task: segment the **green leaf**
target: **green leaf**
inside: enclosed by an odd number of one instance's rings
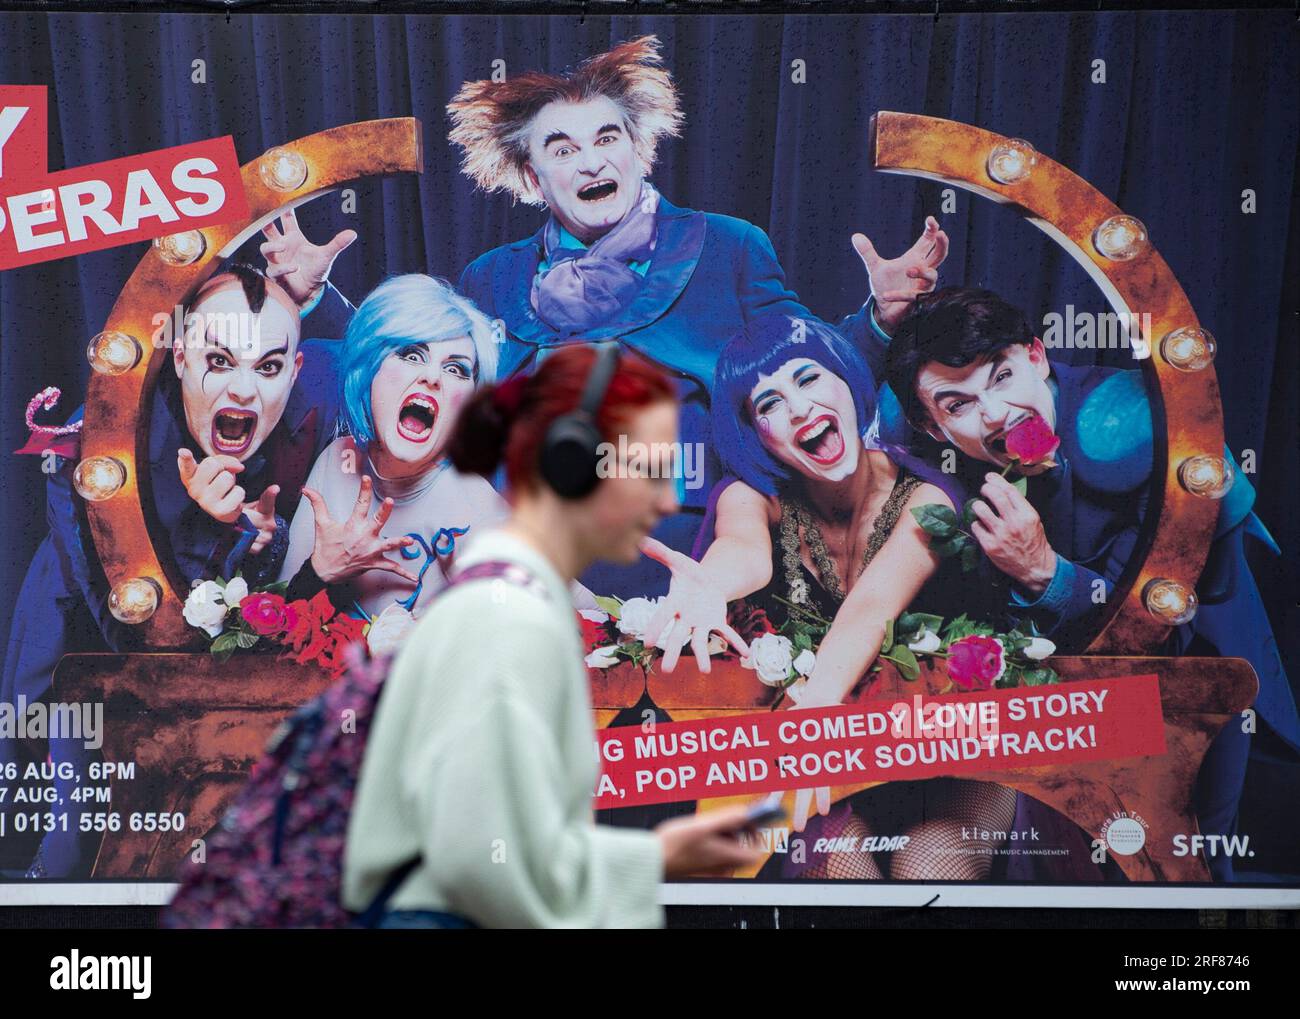
[[[258,643],[259,637],[254,633],[242,631],[236,631],[236,641],[239,648],[244,649],[250,649]]]
[[[963,572],[971,572],[977,568],[979,557],[979,550],[975,542],[968,542],[962,546],[960,553],[960,561]]]
[[[812,650],[813,644],[811,637],[806,630],[800,629],[795,634],[792,640],[792,646],[797,651]]]
[[[971,620],[964,613],[946,626],[942,635],[946,645],[961,638],[975,634],[991,636],[996,632],[992,626],[986,623]]]
[[[620,618],[621,608],[621,602],[617,598],[604,596],[596,596],[595,600],[599,608],[615,619]]]
[[[895,628],[894,619],[886,620],[882,649],[888,649],[892,647],[894,643],[894,632]]]
[[[973,505],[980,497],[976,496],[967,499],[963,505],[962,522],[963,527],[968,528],[976,518],[973,512]]]
[[[1027,486],[1028,480],[1026,476],[1021,476],[1012,483],[1014,488],[1023,496],[1027,496]]]
[[[1022,685],[1032,687],[1046,685],[1051,682],[1055,675],[1053,670],[1043,667],[1024,669],[1022,672]]]
[[[949,507],[939,504],[927,504],[914,508],[911,511],[919,526],[928,534],[941,539],[951,538],[957,531],[957,520],[955,512]]]
[[[957,617],[951,620],[944,629],[942,635],[947,640],[951,635],[970,623],[969,617],[964,612]]]
[[[238,631],[231,630],[222,633],[215,638],[211,646],[211,653],[216,654],[229,653],[239,646],[239,635]]]
[[[950,537],[943,539],[932,538],[930,542],[931,551],[943,558],[949,558],[962,554],[965,547],[969,544],[969,540],[964,534],[955,533]]]
[[[927,629],[936,634],[940,633],[944,620],[942,616],[927,613],[909,612],[900,616],[895,627],[895,638],[901,641],[903,637],[919,634],[922,629]]]
[[[890,657],[905,680],[914,680],[919,677],[920,671],[918,662],[913,652],[905,646],[900,645],[893,650]]]
[[[283,596],[287,591],[289,583],[286,579],[286,581],[278,581],[266,586],[261,593],[273,594]]]

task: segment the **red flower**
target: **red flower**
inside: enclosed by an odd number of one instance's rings
[[[1036,414],[1021,422],[1006,433],[1005,446],[1008,454],[1024,465],[1035,465],[1049,462],[1054,466],[1051,455],[1060,445],[1060,438],[1054,433],[1041,416]]]
[[[579,613],[578,618],[581,636],[584,643],[584,649],[588,652],[598,647],[603,647],[617,642],[617,636],[611,632],[609,627],[610,619],[607,614],[605,621],[598,621],[587,619]]]
[[[1006,665],[1003,645],[998,639],[982,635],[970,635],[954,642],[948,647],[947,670],[950,679],[958,686],[966,690],[988,690],[1003,675]]]
[[[299,600],[289,604],[288,608],[295,610],[296,617],[284,637],[284,642],[290,645],[295,652],[301,653],[305,645],[314,644],[324,638],[324,628],[334,615],[335,609],[329,600],[327,592],[322,590],[309,601]]]
[[[245,596],[239,603],[239,610],[242,617],[254,633],[263,636],[275,636],[293,628],[297,620],[297,612],[294,607],[287,604],[282,596],[269,593],[254,593]]]
[[[728,607],[727,622],[747,644],[765,634],[777,633],[776,628],[772,625],[763,608],[755,606],[742,599],[731,603]],[[740,655],[728,643],[725,650],[717,657],[723,659],[739,659]]]
[[[330,622],[328,629],[328,641],[317,660],[335,679],[341,676],[348,666],[347,650],[352,644],[364,641],[365,621],[351,616],[340,615]]]

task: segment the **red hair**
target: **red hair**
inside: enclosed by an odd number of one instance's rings
[[[532,489],[537,485],[540,451],[550,423],[577,408],[597,355],[594,347],[576,343],[553,352],[530,376],[516,376],[499,385],[480,388],[467,402],[448,444],[448,455],[457,470],[491,476],[504,461],[508,483],[513,490]],[[638,410],[662,402],[678,402],[672,379],[663,370],[638,355],[623,352],[596,415],[596,424],[605,440],[614,441],[618,431]]]

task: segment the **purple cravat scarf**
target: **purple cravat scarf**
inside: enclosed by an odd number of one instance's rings
[[[644,283],[644,279],[629,267],[628,262],[647,260],[653,251],[656,239],[658,195],[648,183],[643,182],[640,196],[622,220],[588,248],[562,247],[560,226],[553,214],[544,228],[543,241],[548,270],[534,279],[531,294],[532,305],[541,319],[562,334],[582,333],[608,320],[629,304]]]

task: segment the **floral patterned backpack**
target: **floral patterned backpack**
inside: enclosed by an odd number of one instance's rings
[[[207,839],[204,862],[187,859],[179,875],[179,889],[162,918],[164,928],[273,928],[375,926],[387,901],[419,862],[418,856],[398,867],[363,914],[351,914],[341,904],[343,858],[348,822],[370,726],[393,658],[368,658],[360,642],[349,647],[349,667],[343,678],[287,719],[272,738],[265,756],[254,766],[249,782]],[[496,561],[470,565],[453,576],[444,590],[472,580],[490,579],[544,592],[544,586],[522,566]],[[346,733],[339,720],[349,720]]]

